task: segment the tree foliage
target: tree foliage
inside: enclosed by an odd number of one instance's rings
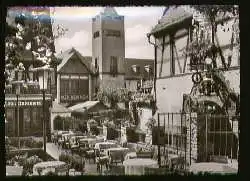
[[[219,44],[215,42],[216,38],[217,26],[221,25],[222,27],[226,25],[225,19],[227,19],[234,18],[234,23],[231,29],[233,33],[231,40],[231,50],[232,52],[234,42],[239,43],[239,7],[232,5],[192,5],[190,6],[200,13],[205,16],[206,20],[203,20],[209,23],[210,28],[201,27],[197,20],[193,25],[194,29],[193,30],[193,39],[189,46],[184,50],[184,54],[190,56],[192,63],[190,64],[199,65],[197,66],[206,64],[205,59],[208,58],[212,59],[213,65],[215,69],[217,66],[216,60],[216,56],[219,55],[221,59],[223,66],[227,69],[230,65],[232,56],[228,56],[228,63],[226,61]],[[223,31],[225,32],[230,30],[228,27],[227,31],[224,27]],[[224,20],[219,21],[219,19],[224,19]],[[195,67],[198,68],[200,67]]]
[[[99,90],[97,94],[97,97],[99,101],[105,103],[103,104],[108,104],[113,108],[117,107],[117,103],[120,102],[127,102],[131,99],[130,92],[128,89],[122,88],[103,88]]]
[[[16,70],[18,67],[16,66],[23,66],[22,60],[28,55],[34,60],[38,60],[41,65],[55,65],[55,52],[54,43],[56,39],[64,35],[67,30],[61,26],[58,25],[53,36],[52,29],[52,25],[50,16],[40,15],[36,13],[36,8],[29,12],[27,12],[27,9],[21,7],[17,9],[8,9],[9,14],[7,17],[6,25],[5,48],[6,80],[12,80],[11,73],[12,69]],[[13,12],[17,13],[17,16],[13,15]],[[46,7],[43,11],[47,11]],[[10,20],[14,18],[14,22]]]

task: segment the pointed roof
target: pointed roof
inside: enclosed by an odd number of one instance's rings
[[[74,48],[72,48],[65,51],[60,54],[56,56],[58,57],[56,58],[61,59],[61,63],[59,64],[57,68],[57,72],[59,72],[64,66],[73,55],[77,55],[83,64],[90,72],[91,73],[93,73],[94,68],[91,63],[91,61],[92,57],[86,56],[83,57],[80,52],[79,52]]]
[[[117,12],[114,7],[105,7],[101,13],[101,15],[108,16],[119,16]]]
[[[179,6],[175,6],[171,7],[167,7],[164,11],[163,15],[160,20],[159,20],[157,25],[152,29],[151,34],[153,34],[161,31],[173,26],[174,25],[181,23],[184,21],[193,17],[193,14],[188,12],[181,7]]]

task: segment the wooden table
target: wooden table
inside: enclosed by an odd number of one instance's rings
[[[123,164],[125,167],[125,174],[128,175],[144,175],[145,173],[145,168],[158,168],[158,164],[157,161],[150,159],[144,158],[138,159],[140,158],[136,158],[134,159],[129,159],[124,161]]]
[[[213,162],[203,162],[199,163],[194,163],[190,166],[189,171],[193,173],[205,172],[212,173],[237,173],[238,170],[229,166],[229,164]]]

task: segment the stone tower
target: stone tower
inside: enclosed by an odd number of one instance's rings
[[[104,87],[109,87],[118,88],[125,87],[124,76],[125,47],[124,28],[124,17],[117,14],[116,10],[112,7],[105,7],[103,11],[92,19],[92,63],[98,72],[97,87],[95,88]]]

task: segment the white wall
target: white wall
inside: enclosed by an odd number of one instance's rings
[[[147,129],[146,123],[148,122],[149,118],[153,117],[152,116],[152,109],[146,108],[139,108],[138,115],[139,113],[139,128],[146,133]]]
[[[156,88],[157,104],[158,112],[180,112],[182,109],[183,98],[183,94],[189,94],[193,85],[193,83],[191,79],[191,74],[190,74],[178,76],[162,79],[158,79],[156,82]],[[226,80],[228,80],[230,84],[230,86],[236,93],[240,93],[240,70],[238,67],[237,69],[224,72],[224,77],[225,75]]]

